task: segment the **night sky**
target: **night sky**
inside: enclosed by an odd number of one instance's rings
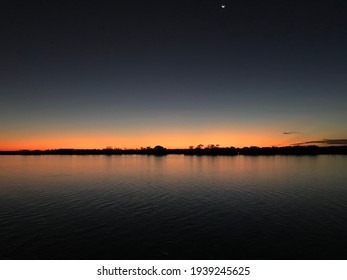
[[[64,1],[26,1],[2,0],[0,11],[0,150],[74,148],[103,148],[107,146],[133,148],[160,145],[170,148],[185,148],[202,144],[218,144],[225,147],[262,146],[277,146],[308,143],[321,145],[347,142],[347,1],[329,0],[322,1],[294,0],[200,0]]]

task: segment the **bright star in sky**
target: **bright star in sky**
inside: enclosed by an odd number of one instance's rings
[[[225,5],[221,5],[221,6],[224,10],[225,6]]]

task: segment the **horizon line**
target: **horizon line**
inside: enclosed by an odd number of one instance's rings
[[[159,149],[168,150],[195,150],[228,149],[247,149],[251,148],[256,149],[272,149],[279,148],[302,147],[315,147],[319,148],[338,147],[347,147],[347,144],[329,144],[321,145],[303,144],[298,145],[286,145],[258,146],[254,145],[241,147],[229,146],[224,147],[217,145],[202,145],[200,148],[199,145],[195,147],[193,146],[186,148],[166,148],[160,145],[132,148],[125,147],[121,148],[117,147],[107,146],[103,148],[77,148],[67,147],[43,149],[16,149],[0,150],[0,152],[30,152],[39,151],[41,152],[50,151],[68,150],[97,151],[142,151]]]

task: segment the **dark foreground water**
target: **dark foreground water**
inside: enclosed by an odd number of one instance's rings
[[[258,156],[254,157],[240,156],[199,157],[193,156],[134,156],[0,156],[0,258],[5,259],[347,259],[347,156]]]

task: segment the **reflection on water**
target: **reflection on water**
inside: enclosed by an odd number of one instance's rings
[[[0,156],[0,258],[5,259],[310,259],[347,259],[346,241],[347,231],[347,156],[258,156],[254,157],[238,156],[201,157],[172,155],[160,157],[131,155],[127,156]]]

